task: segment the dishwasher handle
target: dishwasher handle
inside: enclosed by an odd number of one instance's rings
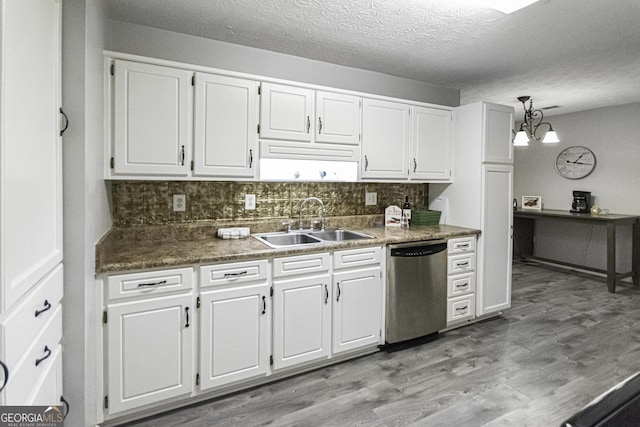
[[[397,248],[391,248],[390,253],[391,257],[419,257],[430,256],[447,250],[447,244],[445,241],[444,243],[430,244],[425,244],[413,246]]]

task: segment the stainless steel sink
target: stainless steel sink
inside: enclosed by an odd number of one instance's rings
[[[311,244],[369,239],[374,237],[349,230],[339,229],[334,230],[314,231],[294,231],[288,233],[284,232],[264,233],[252,234],[253,237],[270,247],[275,248],[298,246],[303,246]]]
[[[340,229],[330,230],[311,232],[308,234],[319,239],[326,241],[343,241],[356,240],[369,239],[374,237],[368,235],[356,232],[350,230]]]

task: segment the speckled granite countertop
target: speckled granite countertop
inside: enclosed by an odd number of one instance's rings
[[[128,227],[114,227],[96,246],[96,274],[119,272],[221,262],[230,262],[261,258],[268,258],[334,250],[426,240],[478,234],[479,230],[448,225],[402,228],[393,228],[361,223],[338,223],[334,221],[328,224],[328,228],[346,228],[373,236],[373,238],[363,240],[325,243],[275,249],[271,248],[254,238],[224,240],[215,237],[218,225],[179,226],[173,225],[134,228]],[[252,233],[277,230],[266,224],[267,230],[262,227],[251,227]]]

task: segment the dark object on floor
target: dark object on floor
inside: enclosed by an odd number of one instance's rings
[[[636,374],[625,380],[595,400],[562,424],[562,427],[628,427],[640,425],[640,374]]]

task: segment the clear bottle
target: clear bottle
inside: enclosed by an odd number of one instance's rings
[[[408,227],[409,227],[411,216],[411,206],[408,199],[408,196],[405,196],[405,200],[402,207],[402,213],[401,226]]]

